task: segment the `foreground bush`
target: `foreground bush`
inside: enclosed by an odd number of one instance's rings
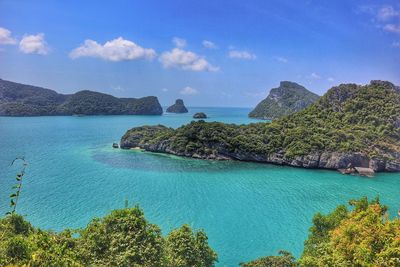
[[[43,266],[166,266],[199,266],[203,267],[213,266],[217,258],[216,253],[209,247],[207,237],[203,231],[193,232],[189,226],[185,225],[169,234],[167,238],[163,237],[158,226],[148,223],[142,210],[137,207],[120,210],[115,210],[105,217],[100,219],[93,219],[85,229],[74,231],[69,230],[59,233],[45,231],[32,227],[30,223],[24,220],[22,216],[14,214],[8,216],[0,220],[0,266],[10,265]]]
[[[119,210],[115,210],[103,218],[92,220],[85,229],[74,231],[68,230],[58,233],[43,231],[34,227],[20,215],[12,214],[0,220],[0,266],[14,265],[19,266],[146,266],[185,267],[212,267],[217,260],[217,254],[209,247],[207,235],[202,231],[194,232],[187,224],[163,237],[158,226],[148,223],[140,207]],[[332,212],[326,215],[318,213],[314,216],[309,236],[305,243],[303,254],[297,262],[290,252],[282,251],[276,256],[268,256],[246,263],[240,263],[244,267],[280,267],[313,266],[400,266],[400,222],[397,218],[389,220],[386,206],[381,205],[378,198],[369,202],[366,197],[361,199],[350,201],[351,209],[342,204]]]
[[[367,198],[361,198],[363,199],[350,201],[352,208],[350,211],[345,205],[338,206],[332,213],[325,215],[318,213],[313,217],[313,226],[309,229],[310,234],[306,241],[303,253],[297,263],[289,252],[284,252],[279,256],[270,256],[258,259],[241,265],[245,267],[265,267],[269,266],[280,267],[303,266],[378,266],[400,266],[400,222],[397,218],[390,220],[387,213],[387,208],[379,203],[379,199],[368,202]]]

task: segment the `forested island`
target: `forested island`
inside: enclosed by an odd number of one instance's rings
[[[319,99],[318,95],[308,90],[304,87],[296,83],[288,81],[281,81],[279,87],[271,89],[267,98],[263,100],[249,113],[249,117],[261,119],[268,119],[270,120],[279,118],[293,113],[301,110],[307,107]]]
[[[67,115],[160,115],[164,112],[156,96],[151,96],[140,98],[118,98],[107,94],[85,90],[69,95],[60,94],[52,90],[34,86],[17,83],[0,79],[0,116],[44,116]]]
[[[125,149],[138,147],[148,151],[167,153],[183,156],[204,159],[227,160],[231,159],[279,164],[308,168],[339,169],[353,167],[365,167],[377,172],[384,171],[400,171],[400,89],[391,83],[384,81],[371,81],[369,85],[343,84],[332,88],[316,102],[303,110],[276,120],[270,123],[255,123],[247,125],[240,125],[211,122],[198,121],[173,129],[161,125],[136,127],[127,131],[121,139],[120,146]]]

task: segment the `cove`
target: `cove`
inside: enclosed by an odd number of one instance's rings
[[[300,255],[313,215],[318,211],[329,212],[337,205],[365,195],[372,197],[379,195],[383,203],[389,206],[390,215],[395,216],[400,205],[400,174],[381,173],[372,178],[342,175],[334,171],[301,169],[263,164],[240,162],[217,162],[175,157],[166,155],[111,149],[111,143],[119,139],[126,130],[135,126],[160,124],[177,127],[192,120],[193,113],[203,111],[213,120],[240,124],[256,121],[247,118],[248,109],[230,108],[190,108],[188,114],[153,116],[104,116],[82,117],[34,117],[20,118],[0,117],[0,212],[5,213],[8,209],[8,197],[16,170],[9,167],[10,162],[17,156],[24,155],[29,163],[18,210],[35,225],[45,229],[59,230],[85,226],[92,217],[105,215],[111,210],[123,207],[125,198],[129,200],[130,205],[139,204],[143,209],[148,220],[161,226],[164,234],[186,222],[195,228],[203,228],[207,233],[211,245],[219,255],[219,266],[236,266],[240,262],[275,253],[281,249],[292,251],[296,256]]]

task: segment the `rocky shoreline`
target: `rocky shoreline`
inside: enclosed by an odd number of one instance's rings
[[[375,172],[400,172],[400,153],[393,153],[393,160],[381,158],[371,158],[364,154],[357,152],[351,153],[329,152],[317,152],[291,158],[286,158],[282,152],[274,153],[268,155],[242,151],[230,152],[222,147],[217,145],[208,147],[211,153],[202,153],[198,151],[188,152],[179,152],[173,149],[168,140],[164,140],[154,143],[142,142],[142,136],[129,137],[125,135],[121,140],[120,147],[124,149],[139,148],[151,152],[172,154],[173,155],[208,160],[235,160],[253,162],[266,163],[313,169],[347,170],[346,174],[356,173],[355,167],[369,168]]]

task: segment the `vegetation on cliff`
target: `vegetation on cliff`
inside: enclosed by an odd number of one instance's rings
[[[319,96],[312,92],[308,90],[304,87],[296,83],[287,81],[282,81],[279,87],[271,89],[269,94],[266,99],[262,100],[249,114],[249,117],[265,119],[274,119],[282,117],[293,113],[301,110],[305,108],[318,100]]]
[[[391,170],[400,169],[400,89],[389,82],[373,81],[370,85],[361,86],[353,84],[343,84],[331,89],[315,103],[303,110],[269,123],[255,123],[247,125],[239,125],[199,121],[174,129],[158,126],[157,130],[147,127],[140,127],[129,130],[121,139],[121,148],[140,147],[152,151],[204,158],[232,158],[242,160],[262,161],[269,162],[271,156],[287,159],[302,159],[311,155],[316,155],[316,160],[320,160],[321,153],[359,153],[370,159],[375,159],[388,162],[386,169]]]
[[[70,95],[59,94],[55,91],[34,86],[21,84],[0,79],[0,115],[7,116],[31,116],[54,115],[116,115],[120,114],[135,115],[162,115],[162,108],[156,97],[152,96],[135,99],[136,98],[119,98],[106,94],[86,90]]]

